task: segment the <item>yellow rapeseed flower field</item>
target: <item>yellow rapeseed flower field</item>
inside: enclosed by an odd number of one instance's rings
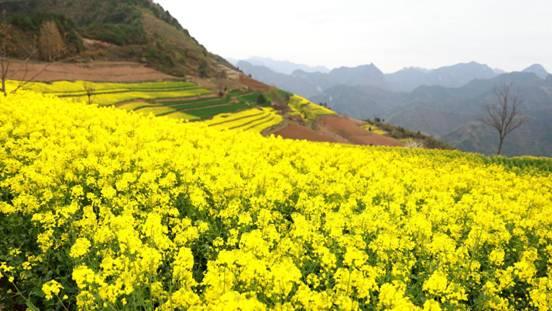
[[[161,98],[183,98],[197,96],[207,95],[212,92],[189,82],[175,81],[143,82],[125,83],[96,82],[81,81],[57,81],[49,83],[39,82],[30,82],[23,85],[24,90],[54,95],[76,101],[85,101],[87,97],[87,88],[92,95],[92,100],[95,105],[108,106],[123,102],[130,101],[137,99],[146,100],[153,100]],[[7,81],[8,89],[15,90],[21,81]]]
[[[111,108],[99,108],[32,93],[23,93],[0,100],[0,308],[107,310],[267,310],[375,310],[384,309],[407,310],[484,310],[549,309],[552,304],[552,178],[550,160],[542,159],[519,161],[499,160],[458,152],[347,146],[266,138],[248,131],[220,131],[206,125],[137,114]]]
[[[305,98],[298,95],[293,95],[290,99],[288,104],[291,110],[290,114],[295,115],[300,117],[307,122],[311,122],[315,120],[319,117],[325,115],[334,115],[335,112],[323,106],[316,104]]]
[[[249,109],[234,113],[225,113],[216,115],[212,119],[202,122],[210,127],[221,129],[249,131],[260,133],[266,129],[273,127],[279,124],[283,121],[283,117],[273,108],[267,107],[259,107],[255,108]]]

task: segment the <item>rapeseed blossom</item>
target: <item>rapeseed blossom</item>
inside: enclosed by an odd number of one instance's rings
[[[75,244],[71,247],[70,252],[70,256],[74,258],[78,258],[83,256],[87,254],[91,246],[91,244],[89,240],[85,238],[80,238],[76,240]]]
[[[284,140],[245,132],[219,131],[204,125],[139,115],[110,108],[97,108],[52,97],[23,92],[0,100],[0,232],[5,236],[0,242],[0,297],[10,297],[0,303],[7,308],[25,305],[45,309],[271,310],[393,309],[400,310],[530,309],[549,310],[552,300],[552,179],[550,160],[505,161],[459,152],[352,146]]]
[[[56,281],[52,280],[43,284],[42,288],[42,292],[44,293],[46,299],[49,300],[53,299],[53,297],[59,295],[61,290],[63,289],[63,286]]]

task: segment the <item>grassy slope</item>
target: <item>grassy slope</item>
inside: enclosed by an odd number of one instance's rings
[[[54,19],[66,34],[79,33],[82,37],[99,40],[114,44],[114,46],[97,51],[83,51],[81,37],[72,35],[73,45],[81,48],[72,48],[72,54],[60,56],[65,58],[79,56],[84,59],[128,60],[143,61],[164,72],[180,76],[189,75],[200,76],[200,67],[204,66],[204,73],[212,77],[220,70],[220,66],[233,67],[227,62],[218,56],[212,54],[196,40],[167,12],[161,7],[148,0],[98,0],[94,1],[82,0],[8,0],[0,2],[0,12],[4,11],[9,14],[0,16],[0,25],[4,22],[14,27],[9,32],[19,39],[11,42],[14,57],[26,58],[25,51],[30,46],[37,50],[33,37],[38,35],[42,22]]]

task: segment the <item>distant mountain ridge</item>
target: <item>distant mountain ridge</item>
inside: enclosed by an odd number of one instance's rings
[[[334,69],[328,73],[310,73],[297,71],[289,75],[275,73],[268,68],[240,62],[240,68],[260,80],[308,97],[316,102],[325,103],[331,108],[338,112],[362,119],[383,118],[393,124],[435,136],[452,145],[464,150],[491,153],[495,151],[495,134],[477,121],[484,113],[484,107],[494,100],[494,87],[511,82],[524,100],[523,112],[528,116],[528,123],[513,134],[507,141],[504,149],[507,155],[517,155],[526,154],[552,156],[552,77],[542,65],[533,65],[519,72],[508,73],[474,62],[453,65],[430,70],[418,68],[407,68],[391,74],[384,74],[373,64],[349,68]]]
[[[405,69],[385,76],[392,90],[409,92],[423,85],[431,86],[460,87],[475,79],[489,79],[498,75],[496,71],[486,65],[473,62],[468,63],[462,63],[450,66],[441,67],[433,70]]]
[[[410,92],[421,86],[460,87],[476,79],[491,79],[507,72],[498,69],[494,69],[486,65],[475,62],[463,63],[432,69],[426,69],[413,67],[405,68],[393,73],[383,73],[375,64],[362,65],[355,67],[341,67],[325,72],[311,72],[303,70],[296,70],[288,74],[276,71],[267,66],[257,63],[253,63],[246,61],[237,61],[236,65],[246,73],[258,78],[264,82],[284,88],[292,86],[291,91],[295,91],[307,97],[321,95],[325,89],[341,85],[355,86],[362,85],[377,87],[396,92]],[[535,65],[527,69],[544,79],[548,74],[542,66]]]
[[[397,92],[410,92],[421,86],[427,86],[460,87],[476,79],[491,79],[507,72],[501,69],[493,68],[487,65],[474,62],[463,63],[431,69],[427,69],[416,67],[407,67],[392,73],[383,73],[375,64],[363,65],[352,67],[342,67],[331,70],[326,69],[317,71],[317,67],[312,67],[284,61],[273,61],[269,58],[255,57],[248,60],[234,60],[234,64],[241,67],[244,72],[253,76],[261,75],[266,78],[263,82],[280,86],[279,83],[290,85],[293,84],[295,88],[307,90],[301,95],[314,96],[322,90],[340,85],[347,85],[351,86],[366,85],[378,87]],[[544,80],[549,74],[541,64],[535,64],[520,71],[533,73]],[[272,65],[273,62],[290,64],[294,67],[283,70],[275,69],[277,65]],[[304,67],[309,69],[300,69]]]
[[[339,85],[366,86],[374,86],[384,88],[386,87],[385,77],[383,73],[373,64],[354,67],[342,67],[331,70],[327,73],[315,72],[308,72],[301,70],[296,70],[291,74],[284,74],[276,72],[267,67],[263,66],[255,65],[245,61],[240,61],[235,65],[246,73],[263,82],[269,84],[309,97],[317,95],[321,93],[326,89]]]
[[[533,73],[537,75],[539,78],[546,79],[549,75],[549,73],[547,71],[542,65],[538,64],[534,64],[523,70],[523,72]]]
[[[268,68],[275,72],[289,75],[298,70],[311,73],[315,72],[326,73],[331,70],[324,66],[312,66],[301,64],[299,64],[287,61],[275,60],[270,58],[260,57],[251,57],[243,60],[241,60],[257,66],[263,66]],[[233,64],[237,65],[240,60],[233,60]]]

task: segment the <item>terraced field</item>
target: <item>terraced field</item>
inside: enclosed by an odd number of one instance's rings
[[[235,113],[240,111],[258,107],[257,100],[260,94],[255,92],[247,93],[239,91],[231,91],[228,95],[221,97],[212,95],[190,98],[168,99],[161,99],[152,101],[134,102],[125,103],[118,106],[124,109],[142,113],[153,114],[157,116],[178,117],[190,120],[201,120],[208,119],[220,114],[227,113]]]
[[[290,115],[300,116],[305,122],[311,122],[315,121],[319,117],[325,115],[334,115],[335,112],[325,107],[316,104],[312,102],[307,99],[297,95],[293,95],[290,99],[288,104],[291,110]]]
[[[32,82],[25,85],[23,89],[57,96],[63,98],[69,99],[73,98],[81,101],[86,99],[89,92],[93,94],[92,101],[95,105],[106,106],[139,100],[157,100],[165,98],[191,98],[208,95],[212,92],[200,87],[192,83],[180,81],[171,81],[126,83],[86,82],[84,81],[57,81],[52,83],[36,82]],[[11,84],[15,86],[18,82],[12,81]]]
[[[283,117],[277,113],[274,109],[267,107],[255,108],[246,110],[236,113],[228,113],[220,114],[209,120],[204,122],[206,124],[210,127],[233,130],[237,130],[261,132],[278,124],[283,121]]]
[[[105,106],[114,105],[125,110],[187,120],[205,120],[220,114],[231,114],[261,106],[268,106],[269,102],[264,100],[261,105],[257,103],[261,93],[255,92],[232,91],[221,97],[209,90],[188,82],[178,81],[145,82],[127,83],[69,81],[57,81],[52,83],[39,82],[26,83],[22,89],[55,96],[66,99],[87,102],[89,94],[91,94],[91,102],[96,105]],[[258,125],[264,130],[264,123],[258,123],[264,121],[268,123],[277,121],[281,123],[281,118],[277,117],[274,111],[266,120],[253,120],[258,122],[251,124],[254,126]],[[10,81],[9,89],[15,89],[20,82]]]

